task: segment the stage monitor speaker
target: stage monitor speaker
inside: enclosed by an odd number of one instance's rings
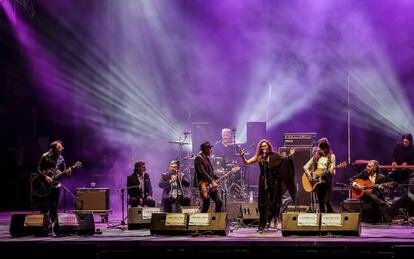
[[[413,216],[414,214],[414,195],[410,192],[408,192],[399,198],[399,199],[392,203],[391,207],[389,211],[390,216],[396,216],[402,212],[405,214],[406,212],[409,216]]]
[[[57,224],[54,224],[54,228],[55,234],[60,235],[65,235],[76,234],[79,226],[78,220],[76,216],[76,214],[68,213],[58,213],[57,222]]]
[[[229,226],[227,217],[227,213],[204,213],[190,214],[188,221],[188,231],[190,234],[194,234],[207,235],[205,234],[227,236],[229,232]]]
[[[295,169],[295,181],[297,192],[297,199],[298,205],[305,205],[309,206],[311,202],[311,193],[307,192],[304,191],[302,184],[303,167],[311,158],[312,156],[312,149],[310,148],[295,148],[295,153],[293,156],[293,161]],[[285,156],[289,154],[291,148],[282,147],[279,149],[279,153]]]
[[[75,206],[76,210],[93,210],[91,211],[98,210],[109,210],[109,188],[77,188],[76,191],[76,201]]]
[[[47,236],[49,231],[48,230],[48,224],[49,220],[46,214],[13,214],[11,218],[10,228],[9,230],[12,237],[35,236]]]
[[[160,209],[158,208],[146,207],[130,207],[132,208],[128,208],[128,230],[137,229],[149,228],[151,223],[151,220],[153,213],[160,213]]]
[[[84,211],[86,212],[76,212],[76,214],[72,213],[58,213],[57,222],[55,225],[55,233],[58,235],[93,235],[95,232],[95,227],[93,213]]]
[[[180,208],[180,212],[183,213],[191,214],[196,213],[200,213],[200,207],[198,206],[181,206]]]
[[[305,213],[309,212],[310,208],[310,206],[302,205],[294,206],[296,205],[288,205],[287,207],[287,211],[285,212],[290,212]]]
[[[150,231],[151,235],[187,235],[188,214],[180,213],[154,213],[151,218]]]
[[[319,228],[320,214],[316,213],[294,213],[288,212],[290,213],[282,213],[282,236],[297,235],[319,235]]]
[[[260,216],[257,203],[244,203],[240,205],[239,212],[239,219],[240,217],[242,221],[247,224],[252,222],[254,221],[258,221]]]
[[[355,213],[361,213],[362,211],[362,204],[360,200],[354,199],[347,199],[342,202],[342,212]]]
[[[84,212],[78,211],[80,212],[76,212],[77,217],[79,225],[77,231],[78,235],[91,235],[95,234],[95,226],[94,217],[92,212]]]
[[[240,209],[241,205],[245,204],[247,202],[237,201],[229,201],[228,203],[227,201],[226,207],[227,217],[229,221],[237,221],[239,218],[240,220]],[[215,212],[214,208],[211,212]]]
[[[361,232],[361,222],[360,213],[321,213],[321,221],[320,228],[321,234],[326,235],[334,235],[355,236],[359,236]]]

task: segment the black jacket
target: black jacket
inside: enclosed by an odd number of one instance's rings
[[[171,197],[170,196],[171,186],[170,182],[172,175],[176,173],[174,173],[170,171],[169,172],[163,173],[161,176],[159,184],[159,187],[163,189],[162,199],[163,197],[163,199]],[[183,187],[189,187],[190,185],[190,183],[186,178],[184,174],[179,172],[179,177],[177,178],[178,182],[178,187],[181,191],[182,196],[184,193]]]
[[[152,195],[153,194],[152,189],[150,178],[148,174],[144,172],[144,193],[142,192],[142,188],[141,183],[139,183],[137,175],[133,173],[127,177],[127,179],[128,195],[132,197],[143,198],[145,198]]]
[[[269,184],[271,185],[273,181],[277,181],[277,179],[281,179],[281,180],[287,188],[292,199],[295,200],[296,198],[295,174],[295,170],[293,160],[290,156],[285,157],[276,152],[272,152],[269,156],[269,163],[268,167],[269,173],[268,178],[269,176]],[[263,163],[259,163],[261,174],[265,174],[266,170]]]
[[[195,169],[194,186],[198,187],[200,181],[206,181],[210,183],[213,180],[211,179],[215,179],[219,178],[214,174],[214,172],[210,159],[201,152],[199,152],[199,153],[195,159],[194,164]]]

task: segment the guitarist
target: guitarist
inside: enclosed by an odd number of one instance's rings
[[[57,140],[52,142],[49,146],[50,150],[42,155],[37,168],[37,172],[44,182],[48,184],[52,184],[53,180],[52,175],[50,175],[50,172],[55,172],[67,170],[65,174],[70,175],[72,174],[71,168],[66,169],[65,161],[62,155],[62,150],[64,149],[62,141]],[[37,207],[41,213],[49,214],[49,217],[52,224],[54,223],[57,217],[57,211],[60,193],[60,188],[51,188],[51,190],[48,194],[44,196],[36,195],[36,193],[33,193],[33,199]]]
[[[382,214],[387,222],[391,220],[388,211],[388,204],[384,200],[384,185],[379,185],[376,187],[372,188],[372,192],[365,191],[361,198],[362,203],[372,205],[370,206],[362,206],[369,209],[373,212],[373,223],[377,223],[380,216]],[[356,182],[359,179],[369,183],[371,183],[367,186],[377,184],[381,184],[386,182],[386,178],[380,171],[379,165],[378,161],[374,160],[370,160],[367,165],[365,170],[354,176],[353,179],[354,181],[352,185],[354,189],[361,190],[365,190],[366,185],[361,185]]]
[[[200,193],[200,196],[203,202],[202,209],[202,213],[207,213],[210,205],[210,197],[215,203],[215,212],[221,212],[222,206],[222,201],[218,194],[217,189],[218,184],[214,181],[219,178],[214,174],[213,166],[209,158],[212,154],[212,146],[209,142],[205,142],[200,145],[200,151],[196,157],[194,162],[195,172],[194,184],[197,186],[203,181],[205,181],[210,184],[212,188],[206,198]]]
[[[335,156],[331,150],[329,142],[327,138],[321,138],[317,143],[318,150],[310,160],[306,164],[303,169],[310,179],[311,177],[311,173],[317,169],[323,169],[326,173],[322,176],[322,180],[316,189],[317,196],[319,204],[319,209],[321,213],[333,213],[333,208],[331,202],[330,203],[331,198],[333,183],[333,178],[335,174]]]

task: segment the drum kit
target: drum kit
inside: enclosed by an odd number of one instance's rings
[[[211,156],[210,159],[212,163],[215,174],[220,177],[227,173],[228,175],[219,185],[219,190],[227,201],[244,201],[249,200],[249,190],[246,182],[247,178],[246,173],[246,166],[239,166],[241,162],[238,154],[234,154],[234,156],[231,160],[220,156]],[[179,153],[177,157],[179,161],[186,161],[188,162],[181,165],[181,171],[186,174],[192,184],[195,172],[194,171],[194,163],[195,155],[183,156],[183,146],[191,143],[186,142],[186,138],[189,133],[188,132],[184,132],[185,137],[183,141],[181,139],[177,141],[169,141],[170,144],[178,145],[179,149]],[[190,196],[198,195],[198,190],[190,190]],[[230,173],[234,167],[240,168],[238,173]]]

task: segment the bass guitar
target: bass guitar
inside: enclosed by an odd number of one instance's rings
[[[203,199],[208,199],[211,192],[213,192],[217,190],[217,186],[213,187],[212,184],[205,180],[201,180],[203,181],[200,181],[199,186],[200,195],[201,195]],[[229,171],[225,173],[220,177],[218,179],[214,180],[216,183],[217,184],[227,177],[230,173],[235,173],[239,171],[240,169],[240,167],[239,166],[235,166]]]
[[[310,176],[305,172],[302,176],[302,185],[305,192],[311,192],[315,191],[319,184],[323,183],[322,177],[326,174],[328,173],[328,171],[324,169],[319,169],[319,168],[312,172],[311,172]],[[345,168],[348,164],[344,161],[335,166],[335,169]]]
[[[62,171],[53,169],[46,170],[46,171],[42,173],[44,175],[36,175],[32,180],[32,195],[40,198],[48,196],[53,188],[59,188],[61,187],[61,183],[59,181],[62,177],[67,175],[69,171],[69,169],[72,170],[82,167],[82,163],[78,160],[77,162],[68,168]],[[48,183],[46,181],[44,176],[48,176],[52,178],[52,182]]]
[[[372,181],[368,179],[366,180],[360,179],[356,179],[353,181],[357,186],[358,187],[353,186],[351,192],[351,197],[355,199],[360,199],[366,192],[368,193],[372,193],[373,189],[377,188],[382,186],[388,188],[394,188],[396,184],[395,182],[391,182],[376,184],[372,183]]]

